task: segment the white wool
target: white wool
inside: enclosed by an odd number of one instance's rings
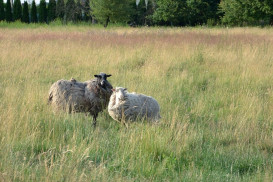
[[[110,98],[110,101],[108,107],[108,111],[111,117],[116,120],[119,121],[123,120],[128,121],[134,121],[143,119],[147,119],[149,121],[159,121],[160,117],[160,108],[158,102],[153,98],[152,97],[141,94],[134,93],[130,93],[125,89],[121,87],[117,87],[113,93]]]

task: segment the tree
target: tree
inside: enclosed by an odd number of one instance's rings
[[[85,0],[85,2],[83,6],[83,20],[86,21],[87,21],[91,20],[90,9],[90,1],[89,0]]]
[[[265,19],[268,19],[269,20],[269,24],[272,25],[273,25],[273,1],[271,0],[259,0],[261,1],[263,6],[260,6],[260,10],[264,12],[265,14]]]
[[[216,21],[220,20],[220,16],[223,15],[219,12],[219,8],[220,0],[206,0],[204,1],[208,3],[210,8],[209,12],[207,12],[207,15],[208,19],[212,19],[212,20]]]
[[[152,3],[152,1],[148,1],[141,0],[143,1],[132,2],[133,11],[131,13],[130,24],[134,26],[135,25],[150,25],[151,23],[151,18],[149,18],[153,15],[154,11],[154,7]],[[146,1],[147,3],[146,5]]]
[[[33,23],[37,23],[38,22],[37,13],[37,9],[36,5],[35,0],[33,0],[31,8],[31,22]]]
[[[57,0],[56,9],[56,13],[57,17],[61,19],[62,21],[64,19],[65,11],[65,7],[64,0]]]
[[[66,21],[71,21],[75,22],[77,17],[76,11],[77,13],[77,8],[74,0],[68,0],[66,4],[66,9],[65,13]]]
[[[82,19],[82,16],[83,7],[80,1],[82,0],[77,0],[76,7],[76,21],[82,21],[83,17]]]
[[[40,2],[39,11],[39,22],[42,23],[46,23],[47,21],[47,11],[46,4],[45,0],[41,0]]]
[[[206,23],[209,18],[210,6],[207,1],[201,0],[187,0],[187,20],[188,22],[186,23],[192,26],[193,25],[201,25],[205,23]]]
[[[54,0],[49,0],[48,9],[48,22],[54,21],[56,18],[56,1]]]
[[[14,3],[13,11],[14,15],[14,17],[13,15],[15,22],[17,20],[21,20],[22,18],[22,10],[21,1],[19,0],[15,0]]]
[[[28,4],[26,0],[23,5],[23,9],[22,22],[27,23],[29,23],[29,13]]]
[[[176,25],[174,26],[181,25],[185,25],[186,23],[186,16],[187,18],[186,11],[186,0],[158,0],[157,3],[157,7],[152,17],[154,22],[157,24],[162,25]]]
[[[132,10],[131,3],[129,2],[133,2],[130,0],[93,0],[92,2],[91,0],[92,13],[91,11],[92,14],[99,22],[104,24],[104,27],[107,27],[109,23],[109,22],[118,23],[127,23],[130,19],[130,13]]]
[[[220,4],[221,11],[222,11],[224,15],[223,16],[222,21],[224,24],[233,25],[231,26],[238,25],[240,26],[245,25],[254,25],[268,23],[268,25],[272,19],[273,22],[273,4],[272,0],[222,0]]]
[[[0,0],[0,21],[1,21],[5,20],[5,16],[4,5],[3,0]]]
[[[5,11],[6,15],[5,13],[6,17],[6,21],[9,22],[13,21],[13,17],[11,9],[11,4],[10,0],[7,0],[6,7],[6,13]]]

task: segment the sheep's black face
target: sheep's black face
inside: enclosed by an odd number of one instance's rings
[[[107,88],[112,89],[112,85],[107,81],[107,77],[109,77],[112,75],[108,75],[104,73],[100,73],[99,75],[94,75],[98,80],[99,83],[102,88],[106,89]]]

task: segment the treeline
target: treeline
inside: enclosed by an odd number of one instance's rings
[[[67,0],[66,4],[63,0],[49,0],[47,4],[45,0],[41,0],[39,5],[37,6],[34,0],[32,2],[30,6],[25,0],[23,4],[21,4],[20,0],[15,0],[12,8],[11,4],[11,0],[7,0],[6,4],[3,3],[3,0],[0,0],[0,21],[8,21],[6,22],[20,21],[24,23],[49,23],[53,21],[58,18],[64,22],[64,23],[68,22],[89,21],[91,20],[89,0],[83,0],[85,1],[77,0],[77,3],[73,0]]]
[[[261,25],[273,25],[273,0],[89,0],[51,0],[47,3],[43,0],[41,0],[39,6],[37,7],[34,0],[30,6],[26,1],[22,5],[20,0],[15,0],[12,8],[10,0],[5,4],[0,0],[0,21],[5,21],[10,22],[19,20],[25,23],[49,23],[58,18],[64,23],[71,22],[76,23],[82,21],[97,23],[102,23],[106,27],[110,23],[126,23],[132,26],[158,25],[165,26],[173,26],[220,25],[242,26]]]

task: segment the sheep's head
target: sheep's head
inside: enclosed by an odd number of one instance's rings
[[[97,75],[94,75],[97,79],[99,83],[100,86],[105,89],[111,89],[113,88],[111,84],[107,81],[107,77],[109,77],[112,75],[108,75],[104,73],[101,73]]]
[[[116,103],[118,103],[120,101],[125,100],[125,96],[127,92],[127,89],[122,87],[117,87],[114,89],[112,89],[114,96],[115,94],[116,99]]]

